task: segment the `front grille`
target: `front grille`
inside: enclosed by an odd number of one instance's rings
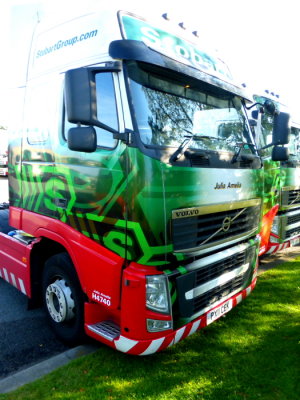
[[[247,281],[250,275],[250,270],[243,276],[239,276],[235,278],[223,285],[217,287],[196,298],[194,302],[193,313],[194,314],[208,307],[213,307],[214,304],[221,301],[229,296],[229,294],[238,292],[243,288],[243,284]]]
[[[173,216],[172,225],[172,238],[174,247],[174,251],[195,250],[202,248],[209,247],[218,243],[229,241],[247,234],[252,234],[258,227],[260,215],[260,204],[251,206],[225,210],[219,212],[205,213],[201,215],[197,215],[175,218]],[[184,215],[184,211],[181,211],[181,215]],[[180,215],[180,210],[176,213]],[[199,209],[195,209],[195,213]]]
[[[300,221],[300,213],[298,214],[289,216],[287,219],[287,225],[291,225],[297,223],[299,223]]]
[[[232,270],[241,266],[245,264],[245,260],[246,252],[241,252],[221,260],[213,264],[208,265],[196,271],[195,284],[197,286],[201,284],[205,283],[223,274],[224,273],[232,271]]]
[[[282,206],[288,207],[299,206],[300,204],[300,189],[298,188],[293,188],[295,189],[287,190],[282,190],[281,194],[281,198]]]
[[[295,236],[299,236],[300,234],[300,228],[299,226],[294,228],[293,228],[286,231],[285,236],[283,239],[286,240],[291,238]]]
[[[254,258],[255,246],[252,246],[243,251],[222,259],[198,269],[177,277],[176,282],[176,287],[178,294],[179,315],[183,318],[189,318],[195,315],[206,311],[218,302],[225,300],[244,288],[248,284],[251,277],[252,269],[251,264]],[[204,284],[208,284],[208,290],[192,298],[185,298],[187,293]],[[233,274],[231,278],[222,283],[222,277],[229,273]],[[209,284],[218,278],[221,283],[209,288]],[[244,271],[242,267],[246,266]]]

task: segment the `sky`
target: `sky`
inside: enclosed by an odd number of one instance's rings
[[[290,107],[295,119],[300,120],[300,94],[299,6],[297,0],[186,0],[182,1],[166,0],[152,0],[148,3],[144,0],[112,0],[113,5],[120,4],[120,9],[129,9],[142,16],[161,15],[167,11],[173,21],[184,22],[187,29],[199,31],[199,46],[203,43],[217,49],[233,74],[238,84],[245,83],[250,90],[263,92],[266,88],[280,95],[280,99]],[[84,13],[97,4],[104,7],[108,2],[100,0],[0,0],[0,125],[7,125],[9,116],[13,114],[13,100],[11,88],[22,84],[33,30],[37,20],[57,22]]]

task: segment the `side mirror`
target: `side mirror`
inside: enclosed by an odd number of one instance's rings
[[[289,158],[289,151],[287,147],[279,146],[274,146],[272,152],[272,160],[275,161],[287,161]]]
[[[119,134],[116,130],[99,121],[97,115],[97,98],[95,76],[96,73],[107,72],[120,71],[120,63],[109,63],[109,66],[99,67],[93,69],[83,67],[67,71],[65,75],[65,102],[67,119],[71,123],[98,127],[106,130],[114,134]]]
[[[91,153],[95,151],[97,147],[97,138],[95,129],[92,127],[77,127],[75,128],[70,128],[68,132],[68,136],[67,141],[69,149],[74,151]]]
[[[90,69],[86,68],[78,68],[66,72],[65,77],[65,100],[67,116],[68,121],[75,124],[79,123],[85,125],[96,125],[97,121],[96,86]]]
[[[278,113],[280,114],[276,114],[274,115],[273,128],[273,140],[272,144],[275,145],[281,145],[288,144],[289,142],[290,126],[289,127],[290,119],[290,114],[283,112]]]

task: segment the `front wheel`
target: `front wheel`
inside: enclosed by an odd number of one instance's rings
[[[84,337],[84,296],[75,270],[72,261],[67,253],[60,253],[51,257],[46,261],[45,266],[42,285],[44,306],[50,325],[58,337],[63,341],[69,344],[74,344],[80,342]]]

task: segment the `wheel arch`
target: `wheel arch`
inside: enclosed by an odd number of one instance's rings
[[[45,266],[47,260],[54,255],[61,253],[67,253],[72,261],[74,269],[80,281],[75,265],[74,260],[70,251],[67,246],[56,240],[51,239],[47,237],[40,237],[39,241],[35,243],[31,251],[30,256],[30,274],[32,294],[31,298],[29,302],[29,308],[33,308],[42,305],[42,290],[41,285],[43,273]]]

